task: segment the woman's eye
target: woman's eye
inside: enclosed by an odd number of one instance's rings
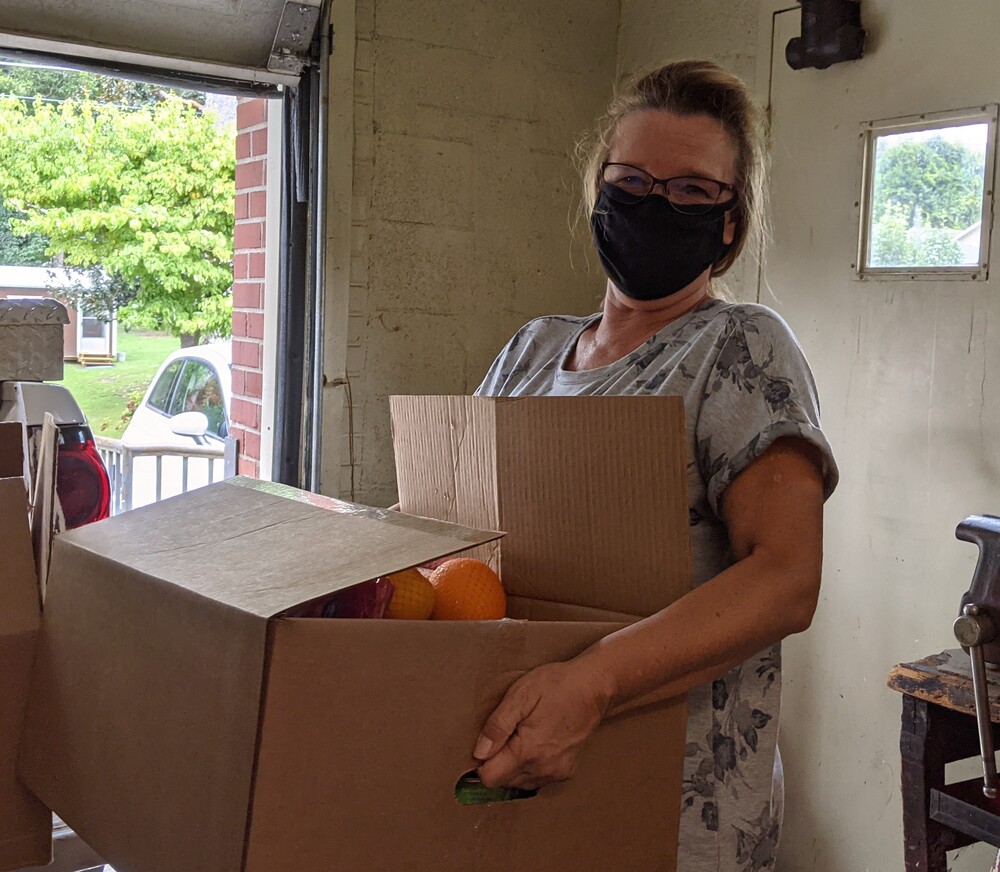
[[[707,202],[715,202],[720,193],[711,186],[700,183],[694,180],[683,180],[674,187],[674,196],[681,197],[687,200],[691,200]]]
[[[630,176],[625,176],[617,182],[618,185],[625,188],[636,189],[646,189],[647,183],[645,179],[638,176],[632,175]]]

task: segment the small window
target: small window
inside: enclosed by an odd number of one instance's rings
[[[979,280],[987,278],[993,190],[993,164],[997,115],[997,106],[863,124],[864,172],[860,205],[861,226],[857,270],[861,279],[961,278]]]
[[[106,339],[108,334],[108,324],[96,317],[90,316],[84,316],[82,320],[81,331],[84,338]]]
[[[147,405],[154,410],[166,413],[170,400],[171,390],[184,361],[177,360],[170,364],[162,374],[150,394]]]

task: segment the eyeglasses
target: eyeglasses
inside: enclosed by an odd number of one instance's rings
[[[631,205],[642,201],[652,193],[656,185],[660,185],[668,202],[676,211],[686,214],[705,214],[717,206],[733,207],[739,194],[734,185],[699,177],[678,177],[659,179],[639,168],[626,164],[606,162],[601,167],[602,188],[610,198],[620,203]]]

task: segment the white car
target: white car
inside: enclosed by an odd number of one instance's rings
[[[134,454],[126,501],[127,507],[136,508],[222,479],[225,474],[225,462],[222,455],[229,432],[229,411],[231,407],[231,342],[218,342],[171,352],[160,367],[122,435],[122,446]],[[211,451],[217,456],[203,456]]]

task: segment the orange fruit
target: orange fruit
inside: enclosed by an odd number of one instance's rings
[[[428,579],[415,568],[412,568],[386,576],[393,586],[393,594],[383,617],[393,619],[422,620],[430,618],[435,602],[435,591]]]
[[[496,573],[484,562],[471,558],[453,558],[442,563],[431,574],[430,581],[435,591],[435,603],[431,618],[443,620],[497,620],[503,618],[506,612],[506,595],[500,580]]]

